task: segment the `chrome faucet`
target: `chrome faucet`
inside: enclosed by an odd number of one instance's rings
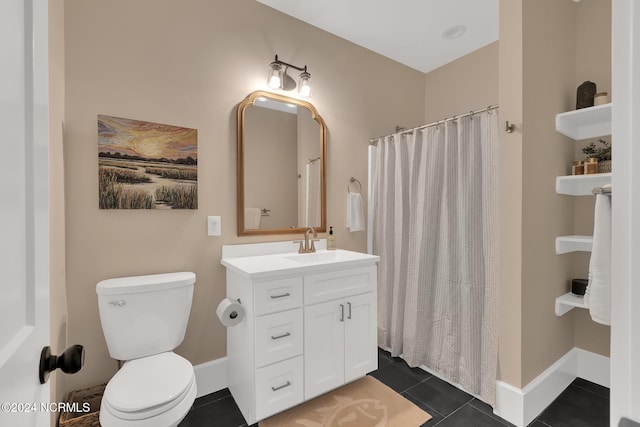
[[[304,240],[296,241],[300,243],[298,253],[315,253],[316,251],[315,247],[314,242],[320,240],[317,237],[317,233],[313,227],[309,227],[304,234]],[[313,239],[309,238],[311,233],[313,233]]]

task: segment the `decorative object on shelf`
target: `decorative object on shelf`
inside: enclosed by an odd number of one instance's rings
[[[585,81],[579,86],[577,90],[576,109],[580,109],[594,106],[594,100],[596,92],[596,84],[590,81]]]
[[[571,284],[571,292],[576,295],[584,295],[588,283],[588,279],[582,279],[578,278],[576,279],[572,279]]]
[[[584,173],[584,162],[582,161],[574,161],[572,165],[572,175],[583,175]]]
[[[595,94],[594,101],[594,105],[602,105],[608,103],[608,93],[606,92],[600,92]]]
[[[598,162],[598,173],[608,173],[612,171],[612,161],[610,160],[604,160],[606,161],[602,161]]]
[[[604,173],[611,172],[611,145],[608,141],[601,139],[597,139],[598,145],[594,142],[592,142],[581,150],[589,158],[595,158],[597,162],[596,172],[585,172],[588,173]],[[588,169],[588,165],[585,165],[585,169]]]
[[[594,174],[598,173],[598,159],[593,157],[589,157],[585,163],[585,167],[584,165],[585,170],[585,174]]]

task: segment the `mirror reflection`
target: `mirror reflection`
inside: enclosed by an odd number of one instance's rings
[[[320,231],[325,231],[325,127],[322,119],[310,103],[276,94],[258,91],[251,94],[238,106],[238,235],[302,233],[307,227],[313,227]]]

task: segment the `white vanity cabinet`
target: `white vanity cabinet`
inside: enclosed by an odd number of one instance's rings
[[[305,383],[305,399],[309,399],[363,376],[377,368],[377,317],[376,272],[375,266],[355,269],[310,275],[305,277],[304,339]]]
[[[239,299],[246,312],[246,318],[236,326],[227,329],[227,354],[229,389],[249,425],[359,378],[377,368],[377,257],[361,253],[358,262],[326,262],[303,264],[296,263],[287,268],[276,269],[278,262],[268,262],[264,256],[253,257],[264,261],[265,269],[250,270],[241,268],[246,260],[223,259],[223,263],[227,268],[227,298]]]

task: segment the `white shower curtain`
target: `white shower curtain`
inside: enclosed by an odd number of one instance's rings
[[[393,356],[402,355],[410,366],[424,365],[446,379],[495,406],[498,339],[497,324],[498,267],[497,202],[498,139],[497,112],[492,110],[446,122],[407,134],[399,133],[378,141],[374,188],[374,252],[380,255],[378,317],[380,346],[390,349]]]

